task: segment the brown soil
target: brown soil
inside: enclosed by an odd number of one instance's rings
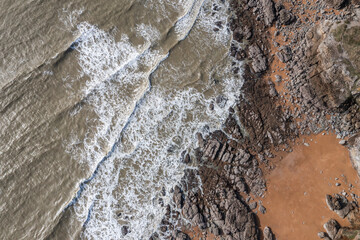
[[[197,227],[196,227],[191,230],[185,230],[184,233],[185,233],[191,238],[189,239],[196,240],[204,239],[209,240],[217,240],[218,238],[212,234],[206,232],[205,234]]]
[[[293,146],[293,152],[283,155],[283,160],[279,155],[274,162],[277,167],[273,170],[265,174],[268,190],[265,197],[262,201],[267,210],[267,214],[258,214],[260,221],[261,227],[270,226],[275,234],[278,240],[293,239],[291,240],[316,239],[318,231],[324,231],[323,224],[331,218],[335,218],[343,226],[350,225],[347,221],[339,217],[333,212],[328,209],[325,200],[325,195],[328,194],[338,193],[344,190],[348,193],[353,192],[359,195],[359,178],[350,161],[348,151],[345,147],[340,145],[334,134],[324,135],[319,135],[302,138],[311,146],[305,146],[302,141],[298,141],[297,145]],[[354,186],[350,192],[349,187],[350,183]],[[338,182],[341,186],[334,186]],[[340,178],[336,181],[335,178]]]

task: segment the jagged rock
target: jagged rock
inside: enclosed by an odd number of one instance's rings
[[[221,145],[217,140],[209,140],[205,148],[204,155],[204,157],[207,157],[212,160],[216,160],[215,159]]]
[[[252,67],[255,73],[259,73],[264,71],[267,70],[268,67],[267,60],[264,55],[262,51],[257,44],[254,44],[249,47],[249,53],[250,57],[252,60]]]
[[[334,197],[330,196],[331,195],[326,195],[326,202],[330,210],[335,211],[341,218],[345,218],[349,213],[351,210],[351,203],[349,203],[347,199],[343,196],[338,194],[335,194]]]
[[[326,223],[324,224],[324,228],[331,239],[335,239],[334,238],[339,230],[340,229],[340,225],[339,224],[336,220],[332,219],[331,219]]]
[[[264,21],[266,26],[270,26],[273,22],[275,20],[276,14],[275,16],[275,11],[274,4],[272,0],[260,0],[261,5],[264,12]]]
[[[236,197],[232,192],[228,197],[226,201],[225,208],[226,209],[225,214],[225,220],[222,229],[225,235],[239,236],[234,239],[257,239],[258,233],[254,217],[252,212],[249,212],[248,208],[239,200]]]
[[[263,231],[264,239],[265,240],[274,240],[274,237],[271,229],[269,228],[271,227],[266,226]]]
[[[176,205],[177,208],[182,208],[183,206],[183,194],[181,189],[177,186],[176,185],[174,191],[173,196],[173,200]]]

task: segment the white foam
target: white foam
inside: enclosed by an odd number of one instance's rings
[[[84,239],[147,239],[158,228],[166,209],[158,202],[161,197],[165,206],[172,203],[170,191],[181,179],[187,166],[180,162],[181,153],[186,149],[191,150],[196,144],[195,133],[204,130],[204,126],[210,126],[208,131],[220,128],[227,116],[228,107],[235,105],[237,90],[242,83],[240,79],[230,76],[228,68],[222,78],[222,88],[211,97],[206,97],[195,89],[180,87],[176,90],[176,83],[190,75],[186,70],[189,62],[178,62],[175,67],[167,63],[161,66],[162,75],[158,76],[157,71],[153,72],[167,56],[151,49],[155,39],[159,38],[159,33],[155,28],[140,23],[137,27],[137,33],[145,39],[146,43],[141,46],[133,46],[124,34],[119,43],[109,34],[87,23],[81,23],[78,28],[81,35],[77,49],[79,53],[79,64],[84,75],[89,77],[83,94],[88,96],[83,107],[76,108],[71,114],[75,119],[78,115],[91,113],[93,117],[86,120],[89,127],[84,139],[80,139],[75,131],[68,143],[68,150],[82,162],[89,164],[92,171],[121,136],[120,141],[108,159],[101,164],[95,177],[85,186],[81,196],[75,206],[75,210],[80,221],[84,222],[88,217],[89,209],[91,213],[83,233]],[[212,28],[214,19],[222,19],[226,27],[226,13],[221,11],[215,18],[207,9],[212,6],[211,1],[170,1],[175,6],[180,3],[186,3],[181,17],[176,26],[179,39],[185,38],[191,29],[210,39],[209,41],[202,40],[201,47],[194,50],[200,56],[213,48],[228,45],[231,36],[225,29],[215,33]],[[151,73],[154,78],[164,77],[170,84],[162,87],[154,86],[146,95],[132,116],[131,114],[141,97],[149,90],[148,81]],[[224,107],[215,105],[215,110],[211,111],[208,106],[219,93],[229,98]],[[210,76],[225,70],[210,65],[207,70]],[[122,238],[121,229],[124,225],[129,226],[130,232]],[[161,196],[161,188],[165,188],[166,196]],[[146,66],[144,71],[139,71],[139,66]],[[78,144],[84,144],[84,148],[79,148]],[[192,36],[195,40],[202,36]]]

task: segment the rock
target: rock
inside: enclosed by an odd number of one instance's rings
[[[175,236],[175,240],[191,240],[191,238],[186,234],[182,232],[177,232]]]
[[[357,171],[360,176],[360,139],[360,134],[357,134],[349,139],[348,144],[350,146],[349,148],[350,158],[352,163],[354,167]]]
[[[331,239],[335,239],[334,238],[339,230],[340,229],[340,225],[339,224],[336,220],[332,219],[331,219],[326,223],[324,224],[324,228]]]
[[[186,154],[184,159],[184,163],[187,164],[189,164],[191,161],[190,155],[188,154]]]
[[[123,236],[127,235],[129,231],[129,227],[127,226],[123,226],[122,225],[121,232]]]
[[[252,67],[255,73],[259,73],[264,71],[267,70],[268,67],[267,60],[264,55],[263,53],[257,44],[254,44],[249,47],[249,53],[250,57],[252,60]]]
[[[280,9],[279,15],[279,19],[280,23],[284,25],[288,25],[292,23],[294,21],[294,17],[293,16],[288,10],[284,9],[282,9],[281,11]]]
[[[254,203],[249,204],[249,208],[252,210],[256,209],[257,205],[257,202],[252,202]]]
[[[286,63],[292,59],[292,52],[290,48],[291,47],[285,46],[281,48],[281,51],[276,53],[276,54],[281,62]]]
[[[201,149],[205,147],[205,142],[201,133],[197,132],[199,133],[196,133],[197,138],[198,140],[198,144]]]
[[[326,2],[328,6],[336,9],[340,9],[344,7],[346,4],[347,0],[326,0]]]
[[[266,208],[262,205],[260,203],[259,210],[262,214],[265,214],[266,212]]]
[[[248,5],[250,8],[258,6],[257,5],[257,0],[249,0],[248,3]]]
[[[269,81],[268,84],[269,82],[269,92],[270,96],[274,97],[278,96],[278,93],[273,82]]]
[[[335,194],[333,198],[331,195],[326,195],[326,202],[330,210],[331,210],[338,214],[341,218],[345,218],[349,213],[351,210],[351,203],[349,203],[345,196],[339,195],[340,194]]]
[[[325,232],[319,232],[318,235],[318,237],[323,239],[324,238],[327,236]]]
[[[215,226],[211,226],[210,228],[210,232],[216,236],[219,236],[220,234],[220,229],[219,228]]]
[[[351,209],[351,205],[350,203],[348,204],[343,208],[339,210],[335,210],[336,213],[342,218],[344,218],[350,213]]]
[[[274,236],[270,228],[271,227],[266,226],[263,231],[264,239],[265,240],[275,240],[274,237]]]
[[[275,16],[275,11],[274,4],[272,0],[260,0],[261,5],[264,13],[264,21],[266,26],[270,26],[273,22],[275,20],[276,14]]]
[[[221,144],[216,140],[210,140],[205,147],[204,156],[205,157],[207,157],[212,160],[215,160],[217,154],[220,148]]]
[[[345,140],[340,140],[339,143],[341,145],[346,145],[347,141]]]
[[[228,100],[227,98],[222,95],[218,95],[220,96],[217,96],[216,100],[216,104],[221,108],[224,108],[225,107]]]
[[[282,81],[282,77],[278,75],[275,75],[275,82],[277,82],[278,83]]]
[[[176,207],[181,209],[183,206],[183,194],[181,189],[177,186],[176,185],[174,191],[173,196],[173,200],[176,205]]]

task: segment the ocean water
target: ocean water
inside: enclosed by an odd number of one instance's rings
[[[201,131],[205,136],[210,131],[221,128],[228,114],[228,108],[234,105],[242,84],[241,76],[231,70],[242,65],[233,60],[229,53],[232,36],[227,24],[232,15],[226,0],[127,0],[102,2],[89,0],[43,1],[6,1],[1,2],[0,51],[0,211],[0,239],[147,239],[159,229],[167,204],[172,204],[171,189],[182,180],[185,168],[197,168],[196,163],[187,166],[181,162],[181,153],[186,151],[192,154],[197,145],[195,134]],[[124,225],[130,231],[124,236],[121,230]],[[215,105],[213,111],[209,107],[210,103]]]

